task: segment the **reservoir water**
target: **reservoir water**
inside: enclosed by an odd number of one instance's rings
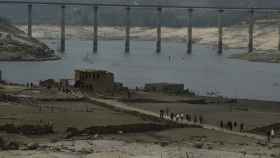
[[[216,50],[205,46],[194,45],[193,53],[189,56],[186,52],[186,44],[182,43],[169,42],[163,43],[162,53],[159,54],[155,53],[155,43],[148,41],[132,41],[131,46],[131,53],[127,54],[124,53],[124,41],[100,41],[99,50],[97,54],[92,54],[92,41],[69,40],[67,43],[67,50],[63,55],[63,59],[58,61],[34,62],[0,62],[0,68],[3,72],[3,78],[10,81],[22,83],[43,80],[50,78],[58,79],[63,78],[73,78],[75,69],[81,69],[85,68],[92,69],[101,69],[110,71],[114,73],[116,80],[131,88],[139,87],[143,87],[145,83],[156,82],[161,82],[184,83],[186,88],[189,88],[197,93],[204,95],[210,92],[216,92],[220,95],[232,97],[256,99],[273,100],[280,101],[280,64],[258,63],[250,62],[227,58],[229,54],[241,52],[243,50],[225,50],[224,55],[217,55]],[[57,48],[56,41],[46,41],[50,47]]]

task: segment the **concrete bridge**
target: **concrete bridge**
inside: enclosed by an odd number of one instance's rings
[[[86,6],[94,8],[93,9],[93,51],[95,54],[98,50],[98,10],[107,7],[120,7],[124,8],[125,16],[125,37],[124,50],[127,54],[130,50],[130,31],[131,9],[138,8],[146,8],[155,9],[157,12],[157,29],[156,50],[157,54],[161,52],[161,43],[162,11],[165,9],[183,9],[188,11],[187,18],[188,16],[188,31],[186,31],[188,35],[187,46],[187,53],[192,53],[192,43],[193,45],[192,36],[192,30],[193,26],[192,23],[193,19],[193,15],[197,9],[213,10],[217,12],[217,30],[218,34],[217,41],[217,46],[218,50],[217,53],[221,54],[223,51],[223,20],[225,14],[226,16],[227,11],[246,12],[250,12],[249,16],[248,37],[249,37],[248,44],[248,52],[253,52],[254,48],[254,30],[255,16],[254,16],[256,12],[280,12],[280,8],[253,8],[231,7],[220,7],[198,6],[188,6],[166,5],[141,5],[119,4],[90,3],[78,3],[56,2],[45,2],[13,1],[0,1],[0,4],[21,4],[26,6],[28,15],[27,19],[28,25],[28,29],[27,31],[29,36],[32,37],[32,7],[35,5],[53,5],[60,6],[61,11],[60,28],[61,26],[60,37],[60,51],[63,52],[65,51],[65,10],[67,6]],[[278,45],[278,50],[280,50],[280,39],[279,40]],[[280,26],[279,27],[279,38],[280,38]]]

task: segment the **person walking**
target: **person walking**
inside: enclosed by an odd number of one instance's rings
[[[237,122],[235,120],[233,125],[235,129],[237,126]]]
[[[240,126],[240,132],[243,132],[244,130],[244,123],[241,123]]]
[[[201,114],[199,117],[199,123],[202,124],[203,122],[203,116]]]
[[[189,118],[189,120],[187,121],[191,122],[192,120],[192,114],[188,114]]]
[[[174,118],[174,113],[171,113],[170,116],[170,118],[173,122]]]
[[[184,118],[184,113],[181,113],[180,116],[181,121],[183,122]]]
[[[224,124],[222,120],[220,122],[220,128],[224,128]]]
[[[164,112],[161,108],[160,113],[160,117],[162,120],[164,113]]]
[[[271,133],[272,132],[268,130],[267,133],[267,143],[270,143]]]
[[[169,115],[169,108],[167,107],[165,113],[166,111],[167,118]]]
[[[178,122],[180,118],[179,112],[178,114],[177,112],[175,118],[176,116],[176,122]]]
[[[231,121],[228,121],[227,125],[230,131],[231,130],[233,129],[233,125]]]
[[[194,122],[195,124],[198,120],[196,114],[194,117]]]
[[[273,128],[272,128],[270,132],[271,139],[272,138],[275,136],[275,132]]]
[[[188,114],[186,114],[186,119],[189,123],[191,120],[191,116]]]

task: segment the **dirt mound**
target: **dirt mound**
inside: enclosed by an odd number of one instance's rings
[[[277,137],[280,137],[280,123],[275,123],[277,124],[272,124],[267,126],[255,128],[255,129],[249,131],[249,132],[263,135],[266,135],[268,131],[271,131],[269,130],[274,129],[275,133],[276,138]]]
[[[44,135],[54,133],[53,126],[51,125],[30,125],[26,124],[17,126],[13,124],[6,124],[1,126],[0,127],[0,131],[3,131],[7,133],[19,134],[30,135]]]
[[[191,127],[200,128],[200,126],[195,125],[189,126],[191,125],[175,124],[162,124],[148,123],[146,124],[137,124],[119,125],[99,126],[94,126],[81,130],[74,128],[69,128],[66,130],[67,136],[65,137],[69,138],[74,136],[85,135],[105,134],[132,133],[137,133],[153,131],[159,131],[174,128],[182,128]]]
[[[17,150],[18,149],[20,145],[19,146],[20,143],[14,141],[10,141],[5,139],[1,137],[0,138],[0,150]]]

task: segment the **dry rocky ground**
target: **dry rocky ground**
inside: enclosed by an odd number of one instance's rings
[[[226,158],[246,157],[250,158],[269,157],[279,157],[279,146],[275,145],[266,146],[260,141],[244,137],[236,136],[203,129],[195,129],[189,128],[187,129],[177,129],[158,132],[152,132],[136,134],[125,134],[101,136],[97,138],[91,139],[62,140],[55,142],[38,142],[38,149],[28,150],[23,150],[1,151],[0,155],[8,158],[21,157],[55,157],[62,158],[71,157],[75,158],[82,157],[91,158],[95,157],[100,158],[116,158],[121,157],[128,158],[132,157],[137,158],[148,158],[173,157],[180,158],[187,157],[202,158],[206,157],[213,158],[228,157]]]
[[[34,124],[39,124],[51,121],[54,123],[54,129],[57,133],[39,136],[34,135],[12,134],[1,132],[0,137],[8,142],[17,142],[21,146],[13,150],[4,150],[0,151],[0,157],[10,158],[25,157],[67,158],[69,157],[78,158],[82,157],[87,158],[111,158],[127,157],[144,158],[175,157],[179,158],[188,157],[201,158],[206,157],[213,158],[228,157],[226,158],[246,157],[250,158],[269,157],[280,157],[280,144],[273,142],[267,145],[265,139],[257,139],[211,130],[199,128],[187,128],[169,129],[161,131],[153,131],[137,133],[129,133],[117,132],[114,134],[103,135],[105,134],[82,135],[69,139],[65,139],[65,131],[67,127],[74,127],[82,129],[94,125],[117,125],[141,123],[154,123],[155,121],[147,118],[115,110],[88,102],[79,100],[75,101],[43,101],[53,94],[57,97],[68,98],[60,93],[48,92],[50,90],[24,90],[14,87],[9,93],[24,96],[34,96],[39,100],[31,102],[27,101],[19,102],[0,102],[0,124],[10,123],[21,124],[27,123]],[[168,104],[164,103],[136,103],[131,106],[157,111],[161,108],[169,105],[177,111],[185,110],[189,112],[197,113],[201,112],[210,121],[216,117],[210,117],[212,113],[220,118],[240,117],[239,111],[228,112],[228,105],[221,104],[217,105],[199,105],[177,104],[176,101],[183,99],[190,99],[189,97],[175,96],[168,96],[160,94],[132,93],[133,97],[154,99],[176,102]],[[255,121],[251,115],[257,115],[255,122],[257,123],[259,117],[267,117],[259,125],[268,124],[276,121],[271,115],[271,108],[277,103],[262,103],[268,107],[256,105],[254,109],[249,106],[248,115],[244,114],[242,120],[248,119],[248,127],[252,128],[258,125],[253,122]],[[267,109],[263,111],[268,114],[260,115],[253,113],[259,109]],[[202,112],[211,110],[209,116]],[[279,110],[275,107],[275,114]],[[42,96],[48,96],[41,100]]]

